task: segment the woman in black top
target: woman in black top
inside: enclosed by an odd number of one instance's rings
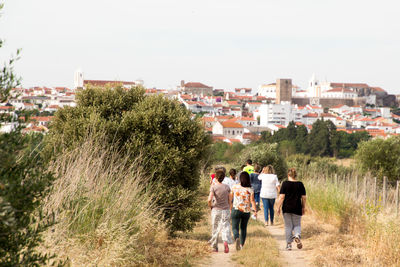
[[[280,210],[281,206],[285,225],[285,230],[287,245],[286,249],[291,251],[293,239],[297,244],[297,248],[300,249],[302,248],[302,244],[300,239],[301,233],[301,216],[305,213],[306,197],[306,191],[303,183],[296,179],[297,175],[295,167],[288,170],[288,181],[284,181],[282,184],[279,197],[277,214],[280,215]]]

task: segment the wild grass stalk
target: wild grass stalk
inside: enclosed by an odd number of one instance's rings
[[[368,252],[364,255],[366,264],[386,266],[399,266],[400,262],[400,225],[394,214],[392,206],[383,207],[381,196],[375,200],[374,192],[369,183],[366,183],[367,187],[365,191],[366,198],[362,197],[363,193],[361,188],[356,195],[355,191],[354,176],[362,177],[361,174],[354,171],[346,176],[342,175],[336,178],[334,172],[327,176],[321,175],[322,170],[310,168],[301,170],[307,191],[308,206],[311,211],[326,222],[332,223],[338,227],[337,239],[343,238],[348,240],[348,235],[352,235],[357,240],[353,245],[363,248]],[[361,178],[359,184],[361,186]],[[323,264],[331,264],[326,262]]]
[[[72,266],[165,266],[174,265],[183,260],[178,253],[168,253],[169,250],[175,250],[175,244],[168,239],[165,224],[161,222],[161,214],[162,208],[155,205],[159,183],[150,183],[148,178],[144,175],[141,167],[144,163],[138,158],[134,160],[121,156],[116,149],[102,146],[101,139],[89,139],[80,147],[71,151],[66,151],[51,163],[49,169],[58,177],[53,186],[50,196],[45,200],[44,207],[48,210],[54,211],[56,215],[57,225],[46,234],[46,246],[58,254],[59,258],[68,259]]]

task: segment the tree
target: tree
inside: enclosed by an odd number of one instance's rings
[[[129,154],[133,158],[141,157],[143,159],[145,172],[153,177],[153,181],[161,185],[161,192],[157,204],[163,208],[165,220],[169,222],[170,231],[185,230],[190,230],[201,215],[201,208],[196,197],[199,180],[200,165],[209,147],[209,139],[198,121],[191,119],[191,113],[183,107],[176,101],[172,101],[160,96],[145,96],[143,88],[139,87],[134,87],[128,90],[120,87],[114,89],[108,88],[89,88],[77,93],[77,107],[68,107],[57,111],[48,136],[48,155],[53,157],[62,151],[78,147],[87,135],[105,135],[107,140],[105,145],[114,146],[125,155]]]
[[[10,133],[0,134],[0,266],[33,266],[46,265],[52,256],[46,254],[40,253],[35,250],[41,241],[41,233],[53,223],[49,218],[44,216],[40,206],[41,201],[46,194],[47,190],[53,179],[52,175],[46,171],[42,160],[40,156],[40,144],[42,139],[42,135],[21,135],[21,128],[17,128],[16,130]],[[12,58],[3,67],[0,72],[0,102],[7,101],[10,95],[10,90],[19,84],[19,80],[13,71],[13,63],[18,58]],[[0,39],[0,49],[3,42]],[[0,11],[3,6],[0,2]],[[4,120],[0,117],[0,123]],[[16,54],[19,55],[19,49]]]
[[[236,166],[240,166],[245,163],[247,159],[252,159],[253,162],[261,165],[262,166],[272,165],[274,168],[279,179],[285,179],[287,176],[287,166],[284,158],[278,153],[277,148],[277,144],[267,144],[263,143],[265,144],[260,144],[247,146],[244,150],[242,150],[237,159],[235,163]]]
[[[387,176],[389,180],[395,180],[399,179],[400,175],[400,137],[396,136],[397,137],[392,137],[385,140],[378,138],[371,140],[367,141],[363,141],[360,143],[355,155],[356,160],[364,171],[369,171],[380,179],[384,176]]]

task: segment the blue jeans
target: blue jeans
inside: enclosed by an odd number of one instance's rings
[[[264,210],[264,216],[265,222],[268,222],[269,213],[270,215],[271,223],[273,223],[274,219],[274,207],[275,199],[263,198],[262,199]]]
[[[254,193],[254,198],[257,205],[259,205],[260,201],[260,192],[256,193]]]

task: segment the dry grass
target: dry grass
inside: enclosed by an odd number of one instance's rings
[[[59,177],[54,184],[51,193],[44,203],[45,208],[49,211],[55,211],[57,224],[44,235],[45,243],[42,249],[48,252],[57,253],[57,259],[67,260],[69,266],[168,266],[187,265],[195,258],[204,254],[203,244],[199,241],[172,239],[168,237],[165,225],[161,221],[161,209],[154,205],[157,194],[158,185],[149,183],[149,179],[142,175],[141,166],[142,162],[138,159],[133,162],[128,158],[121,158],[117,151],[102,146],[101,141],[88,140],[84,145],[74,151],[66,152],[59,157],[51,164],[50,169]]]
[[[309,241],[315,249],[314,252],[313,263],[317,266],[400,266],[400,224],[393,214],[391,207],[384,209],[379,204],[376,206],[369,201],[365,202],[352,198],[352,194],[348,194],[347,189],[342,183],[338,185],[316,179],[318,175],[306,178],[306,185],[308,197],[309,209],[314,220],[306,222],[303,228],[304,234],[304,238],[309,238]]]
[[[235,261],[246,266],[263,266],[267,267],[278,266],[282,266],[281,262],[279,258],[279,252],[276,241],[269,233],[265,227],[262,222],[251,220],[249,221],[247,236],[245,245],[242,250],[236,253],[232,258]]]

